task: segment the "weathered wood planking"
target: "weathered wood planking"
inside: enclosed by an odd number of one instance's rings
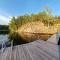
[[[51,43],[47,42],[40,40],[42,41],[39,40],[26,44],[15,46],[13,48],[9,47],[4,49],[2,53],[2,50],[0,50],[0,60],[58,60],[59,56],[59,52],[60,54],[59,50],[59,46]]]

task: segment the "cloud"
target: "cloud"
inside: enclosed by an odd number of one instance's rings
[[[9,22],[10,17],[8,16],[0,15],[0,24],[8,24]]]
[[[11,14],[5,11],[0,9],[0,24],[3,24],[7,25],[9,23]]]

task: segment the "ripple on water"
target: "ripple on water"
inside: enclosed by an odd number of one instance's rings
[[[8,41],[8,35],[0,35],[0,42],[1,44],[3,40],[5,42]]]

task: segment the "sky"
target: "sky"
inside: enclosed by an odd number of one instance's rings
[[[11,15],[12,16],[19,16],[27,14],[30,14],[35,13],[33,14],[38,13],[44,10],[44,6],[48,6],[52,12],[53,15],[55,16],[59,16],[60,14],[60,0],[0,0],[0,24],[4,24],[2,25],[6,24],[7,25],[9,23]]]

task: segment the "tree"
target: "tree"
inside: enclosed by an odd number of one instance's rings
[[[9,28],[11,33],[17,30],[16,21],[15,22],[15,17],[12,17],[9,24]]]
[[[48,28],[50,25],[54,25],[53,24],[50,20],[54,19],[53,18],[51,11],[51,10],[48,6],[44,6],[44,11],[45,11],[47,15],[46,19],[47,17],[46,21],[47,19],[48,25],[47,24]]]

